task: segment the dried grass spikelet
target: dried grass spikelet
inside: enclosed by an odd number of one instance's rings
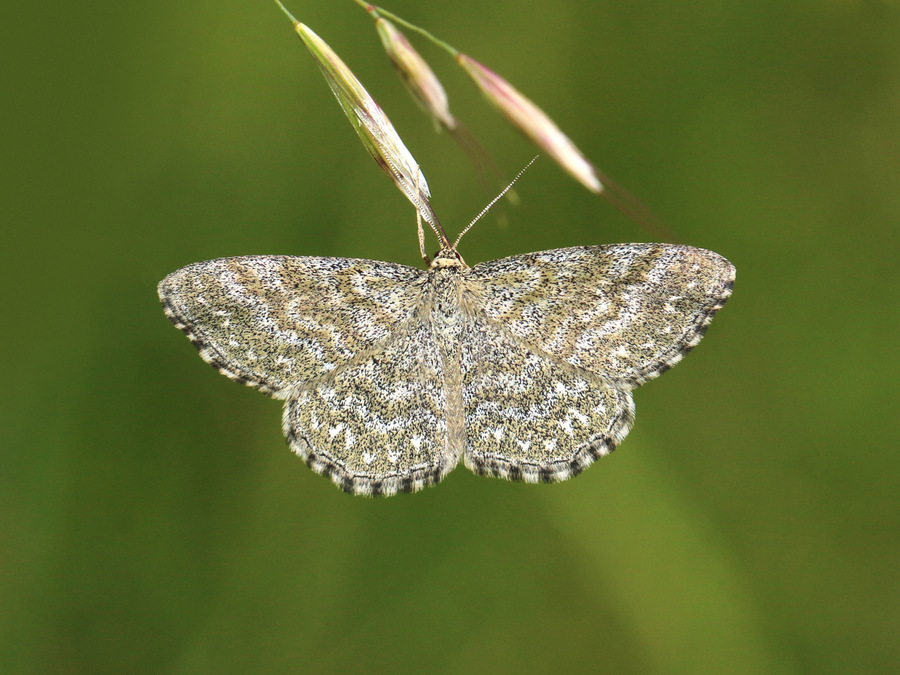
[[[421,214],[423,219],[434,227],[441,228],[429,203],[430,193],[427,182],[418,164],[401,139],[387,116],[345,63],[314,31],[294,18],[279,1],[275,0],[292,22],[298,35],[316,62],[345,114],[368,152],[412,203]]]
[[[465,54],[457,53],[455,57],[457,62],[474,81],[488,101],[511,123],[536,145],[565,169],[572,176],[590,190],[596,193],[603,192],[603,186],[594,167],[550,118],[547,114],[504,79],[491,70]]]

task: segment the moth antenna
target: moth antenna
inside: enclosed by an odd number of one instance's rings
[[[456,250],[462,237],[491,209],[493,205],[509,192],[512,187],[539,157],[541,155],[536,155],[526,164],[506,187],[494,198],[482,210],[460,233],[453,244],[452,248]]]

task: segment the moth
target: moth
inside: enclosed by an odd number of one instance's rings
[[[387,262],[329,257],[261,256],[232,257],[191,264],[167,276],[157,287],[166,316],[196,345],[202,358],[226,376],[284,401],[283,427],[290,449],[348,493],[376,496],[415,491],[438,482],[461,462],[478,474],[534,483],[568,480],[623,441],[634,421],[633,390],[679,362],[701,339],[710,321],[731,295],[736,269],[724,256],[699,248],[657,242],[567,248],[524,254],[468,266],[453,245],[444,247],[425,270]]]

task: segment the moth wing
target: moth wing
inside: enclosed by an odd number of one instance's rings
[[[582,369],[576,368],[555,357],[537,353],[507,331],[491,322],[476,318],[469,324],[461,358],[466,427],[465,464],[476,473],[529,482],[555,482],[577,475],[599,457],[610,453],[627,435],[635,418],[631,393]]]
[[[330,477],[338,486],[350,493],[373,496],[415,491],[439,481],[458,464],[462,445],[452,432],[459,411],[448,411],[443,358],[427,323],[414,321],[377,351],[354,361],[319,382],[293,390],[285,407],[283,427],[290,446],[315,471]]]
[[[723,306],[731,293],[736,270],[728,260],[711,251],[687,246],[651,243],[565,248],[515,256],[479,264],[471,269],[470,277],[482,299],[484,315],[532,347],[629,388],[637,387],[673,366],[700,341],[715,312]]]
[[[228,377],[283,399],[292,386],[319,378],[361,354],[376,348],[414,314],[425,273],[414,268],[385,262],[338,258],[277,256],[245,256],[193,263],[167,276],[157,288],[166,315],[198,347],[201,357]]]

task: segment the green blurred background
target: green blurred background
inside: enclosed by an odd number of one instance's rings
[[[387,6],[499,71],[549,112],[587,155],[663,218],[683,241],[722,252],[738,266],[735,294],[698,349],[671,373],[637,392],[637,424],[621,449],[574,480],[551,486],[513,484],[456,471],[438,487],[381,501],[346,496],[290,454],[281,435],[279,403],[217,375],[162,315],[154,286],[164,275],[192,261],[245,253],[364,257],[419,265],[413,210],[364,152],[288,22],[269,0],[129,3],[107,1],[3,7],[0,217],[4,233],[0,493],[0,671],[5,673],[434,671],[775,672],[896,672],[900,667],[900,466],[897,416],[900,289],[900,8],[896,1],[714,2],[395,0]],[[489,200],[465,155],[415,108],[384,58],[368,16],[350,1],[294,0],[288,6],[338,50],[386,110],[424,169],[445,227],[456,232]],[[469,263],[550,247],[645,240],[650,236],[542,158],[516,187],[522,203],[480,223],[461,248]],[[445,54],[417,40],[450,91],[453,109],[485,144],[508,178],[536,152],[492,112]]]

